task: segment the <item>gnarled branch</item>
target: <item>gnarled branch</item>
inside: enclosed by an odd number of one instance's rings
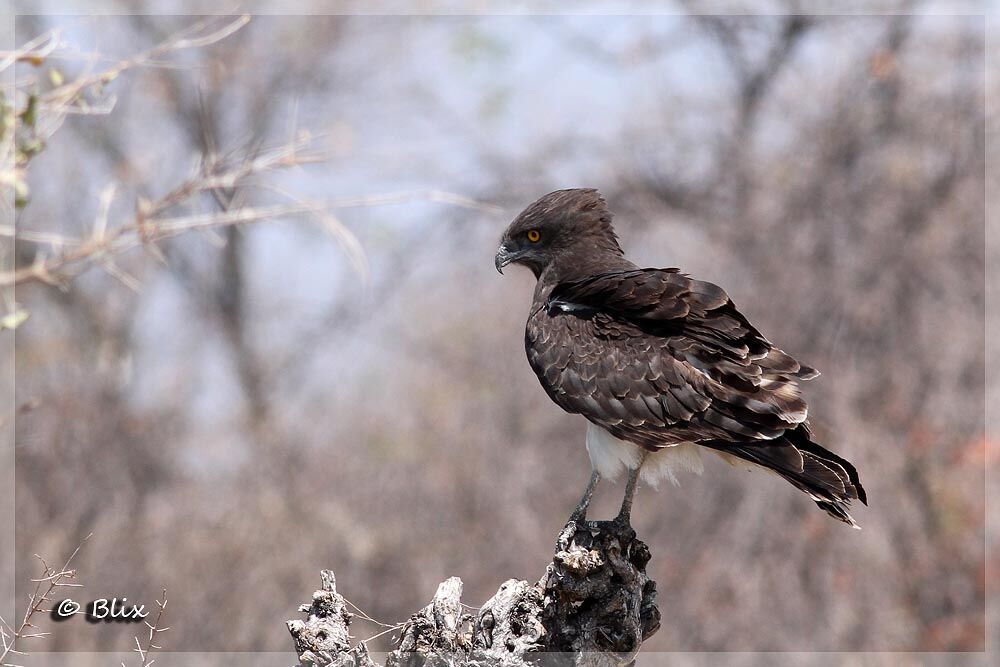
[[[432,602],[401,626],[395,649],[385,659],[385,667],[473,665],[479,666],[556,665],[618,666],[631,664],[643,641],[658,631],[660,621],[655,583],[646,576],[645,567],[651,556],[648,549],[631,528],[610,521],[584,524],[569,523],[559,535],[553,559],[538,583],[515,580],[505,581],[475,616],[462,612],[462,581],[455,576],[440,584]],[[349,629],[352,618],[341,595],[336,590],[333,572],[322,572],[322,589],[314,593],[312,604],[301,607],[309,619],[287,622],[301,666],[376,667],[363,642],[352,645]]]

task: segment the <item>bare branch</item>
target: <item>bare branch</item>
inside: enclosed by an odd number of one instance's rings
[[[0,643],[2,647],[0,654],[0,667],[18,667],[7,660],[10,655],[27,655],[24,651],[17,649],[17,641],[48,636],[48,632],[29,632],[36,627],[32,622],[37,614],[46,612],[45,605],[52,600],[52,596],[58,587],[69,585],[66,580],[76,579],[76,570],[69,567],[83,546],[92,537],[88,534],[66,560],[61,568],[53,569],[40,556],[36,555],[42,566],[42,574],[38,577],[30,580],[36,584],[34,589],[28,597],[29,603],[17,628],[13,628],[0,617]]]
[[[167,604],[166,589],[162,589],[161,599],[155,601],[158,608],[157,614],[155,618],[152,622],[146,621],[145,624],[148,629],[145,644],[141,642],[138,636],[134,637],[136,648],[131,649],[138,654],[140,661],[140,667],[149,667],[156,661],[149,656],[155,650],[159,650],[163,648],[155,643],[158,635],[169,630],[169,627],[160,627],[163,615]],[[121,662],[122,667],[126,667],[125,663]]]

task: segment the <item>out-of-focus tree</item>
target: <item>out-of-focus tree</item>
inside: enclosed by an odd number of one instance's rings
[[[370,616],[393,623],[420,606],[449,574],[466,580],[465,601],[490,596],[502,578],[527,576],[544,566],[554,535],[588,472],[581,431],[546,401],[522,356],[521,337],[530,277],[497,277],[490,261],[504,220],[540,194],[559,187],[599,186],[615,211],[625,247],[642,264],[674,265],[723,286],[770,338],[825,373],[808,387],[813,425],[823,441],[858,464],[872,500],[860,533],[845,530],[766,476],[744,476],[709,461],[705,476],[637,499],[636,527],[654,554],[648,569],[670,618],[646,648],[680,650],[978,650],[984,642],[983,485],[983,30],[977,17],[690,16],[652,17],[260,17],[212,48],[184,51],[183,66],[149,68],[122,90],[110,117],[72,116],[26,172],[31,198],[17,226],[81,239],[93,228],[104,184],[118,183],[108,220],[128,220],[138,196],[152,201],[192,174],[192,156],[216,155],[221,167],[258,159],[305,127],[320,129],[326,166],[281,173],[263,190],[258,180],[210,188],[177,215],[220,215],[279,202],[323,213],[318,225],[228,226],[158,243],[162,256],[123,255],[117,267],[135,280],[134,290],[98,267],[81,275],[64,291],[37,282],[17,288],[17,301],[31,317],[18,328],[18,553],[60,553],[95,533],[77,564],[89,589],[153,600],[164,586],[171,592],[171,643],[191,649],[285,650],[284,621],[325,566]],[[65,35],[149,48],[182,27],[179,17],[120,17],[72,22]],[[65,625],[50,644],[64,650],[121,646],[126,627]],[[451,198],[407,195],[434,190],[498,202],[507,216]],[[352,259],[349,228],[370,264],[366,283]],[[35,19],[33,35],[59,25],[62,19]],[[192,611],[211,607],[240,611],[206,616]]]

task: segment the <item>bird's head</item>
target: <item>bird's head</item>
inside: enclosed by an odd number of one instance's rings
[[[623,254],[611,223],[612,215],[600,193],[594,189],[568,189],[550,192],[531,204],[514,219],[503,234],[495,260],[495,266],[500,273],[507,264],[519,264],[528,267],[537,278],[554,262],[564,258],[577,257],[596,252],[613,254],[618,257]]]

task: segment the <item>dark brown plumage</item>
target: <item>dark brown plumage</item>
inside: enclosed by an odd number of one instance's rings
[[[855,525],[847,510],[851,499],[867,500],[856,470],[851,464],[812,441],[807,423],[807,407],[797,384],[819,374],[777,348],[746,320],[721,287],[691,278],[675,269],[641,269],[625,259],[611,224],[611,214],[597,190],[581,189],[552,192],[532,204],[513,221],[504,235],[496,260],[498,270],[508,263],[520,263],[532,270],[538,280],[525,332],[527,357],[549,397],[567,412],[580,414],[613,436],[654,452],[682,443],[692,443],[770,469],[812,497],[829,515]],[[631,499],[629,490],[622,510],[626,518]],[[629,479],[633,488],[638,469]]]

